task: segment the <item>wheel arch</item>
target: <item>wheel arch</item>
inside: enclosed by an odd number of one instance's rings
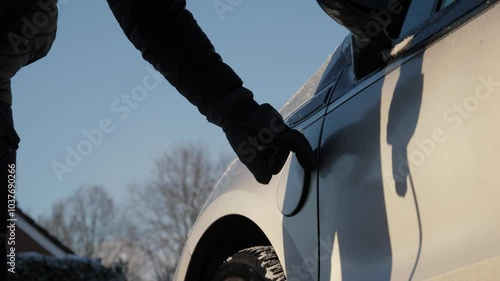
[[[229,215],[221,218],[212,224],[202,236],[192,253],[188,267],[185,280],[196,281],[205,281],[210,279],[223,261],[233,254],[243,249],[255,246],[271,246],[271,243],[259,226],[249,219],[240,215]]]

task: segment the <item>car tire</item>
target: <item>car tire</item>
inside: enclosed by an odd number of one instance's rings
[[[212,281],[287,281],[280,262],[274,250],[271,246],[258,246],[242,250],[229,257],[219,268],[214,275]]]

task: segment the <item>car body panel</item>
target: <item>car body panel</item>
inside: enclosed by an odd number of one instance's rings
[[[281,173],[274,177],[268,185],[258,184],[250,173],[242,166],[241,162],[235,160],[220,179],[201,212],[190,234],[186,244],[190,254],[196,250],[197,244],[209,227],[219,219],[229,215],[240,215],[254,222],[264,232],[274,248],[280,260],[288,260],[290,265],[289,271],[295,264],[303,268],[318,268],[317,251],[318,228],[317,223],[317,197],[316,193],[317,181],[316,173],[310,176],[308,195],[299,213],[290,217],[283,216],[279,207],[279,200],[285,200],[292,195],[284,193],[279,196],[279,182],[288,179],[289,165],[293,162],[289,160]],[[322,121],[327,107],[325,107],[297,127],[308,139],[314,150],[319,143],[319,136],[322,126]],[[305,280],[318,280],[318,273],[313,270],[300,270],[301,278]],[[177,273],[177,280],[183,280],[188,264],[184,263],[179,266]],[[283,265],[286,271],[286,264]],[[306,265],[302,264],[307,261]]]
[[[192,257],[202,245],[200,241],[213,225],[227,216],[237,215],[252,221],[265,235],[275,250],[286,272],[289,281],[304,280],[327,281],[357,281],[422,280],[426,281],[465,280],[498,281],[500,276],[500,180],[496,176],[500,160],[500,131],[496,125],[500,120],[500,65],[497,60],[500,43],[498,32],[500,9],[497,1],[488,1],[493,6],[472,19],[456,22],[444,29],[433,23],[451,21],[452,15],[447,14],[434,16],[429,27],[411,36],[402,50],[387,67],[356,82],[346,62],[339,62],[343,69],[331,68],[347,51],[348,39],[335,53],[325,75],[335,72],[335,78],[323,78],[332,89],[329,101],[309,114],[303,110],[308,107],[307,101],[291,115],[292,125],[303,132],[319,155],[319,167],[304,185],[298,182],[304,177],[296,167],[296,159],[291,157],[281,172],[266,186],[258,184],[239,161],[234,161],[226,171],[209,198],[189,236],[178,266],[175,280],[185,280]],[[463,12],[475,9],[482,0],[462,1],[458,0],[455,7],[464,7]],[[305,202],[297,199],[305,194]]]
[[[426,49],[354,95],[349,94],[341,105],[333,103],[326,118],[321,147],[321,156],[326,155],[320,162],[320,241],[328,241],[331,245],[327,252],[339,247],[339,259],[326,259],[321,266],[321,280],[422,280],[465,268],[476,262],[500,257],[500,225],[500,180],[494,176],[500,159],[500,132],[493,124],[500,122],[498,111],[500,107],[500,65],[494,60],[500,47],[498,35],[500,7],[497,5]],[[500,280],[499,272],[494,270],[491,263],[478,264],[477,268],[490,268],[488,278],[475,280]],[[343,279],[330,278],[341,274]]]
[[[499,257],[489,259],[470,265],[461,268],[441,275],[423,280],[426,281],[456,281],[485,280],[497,280],[500,275],[500,257]]]

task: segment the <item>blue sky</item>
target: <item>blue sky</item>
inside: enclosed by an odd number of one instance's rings
[[[171,146],[187,141],[201,141],[215,154],[232,152],[221,130],[207,122],[203,116],[165,81],[153,79],[148,65],[125,37],[108,8],[106,1],[87,1],[65,0],[60,2],[59,30],[55,44],[46,58],[21,70],[13,81],[13,108],[16,128],[22,140],[18,152],[17,196],[20,206],[35,216],[49,212],[52,203],[71,194],[79,185],[98,184],[105,186],[118,203],[123,199],[128,185],[134,182],[141,183],[147,181],[152,174],[154,160]],[[240,75],[259,103],[267,102],[278,108],[307,80],[348,33],[324,13],[315,1],[255,0],[211,0],[207,1],[188,1],[188,6],[223,58]],[[150,90],[131,101],[126,99],[141,88],[146,78]],[[74,168],[68,165],[66,156],[77,149],[88,154],[80,159],[69,158]],[[53,166],[57,162],[71,169],[57,175]],[[232,8],[224,12],[216,11],[215,4],[221,7],[232,4]],[[83,131],[94,133],[94,143],[88,140]],[[104,132],[102,138],[95,133],[97,129]]]

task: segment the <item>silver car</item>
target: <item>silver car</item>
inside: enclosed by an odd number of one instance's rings
[[[359,45],[352,33],[336,49],[327,63],[283,109],[287,124],[303,132],[318,153],[318,169],[305,173],[292,153],[281,172],[267,186],[259,185],[239,161],[234,161],[220,180],[203,209],[187,240],[176,274],[176,280],[198,281],[241,280],[387,281],[391,280],[462,281],[500,281],[500,176],[500,87],[500,6],[497,1],[473,0],[421,0],[412,2],[398,22],[398,37],[392,39],[390,48],[378,41],[377,22],[383,28],[382,16],[367,23],[365,33],[372,37],[368,45]]]

